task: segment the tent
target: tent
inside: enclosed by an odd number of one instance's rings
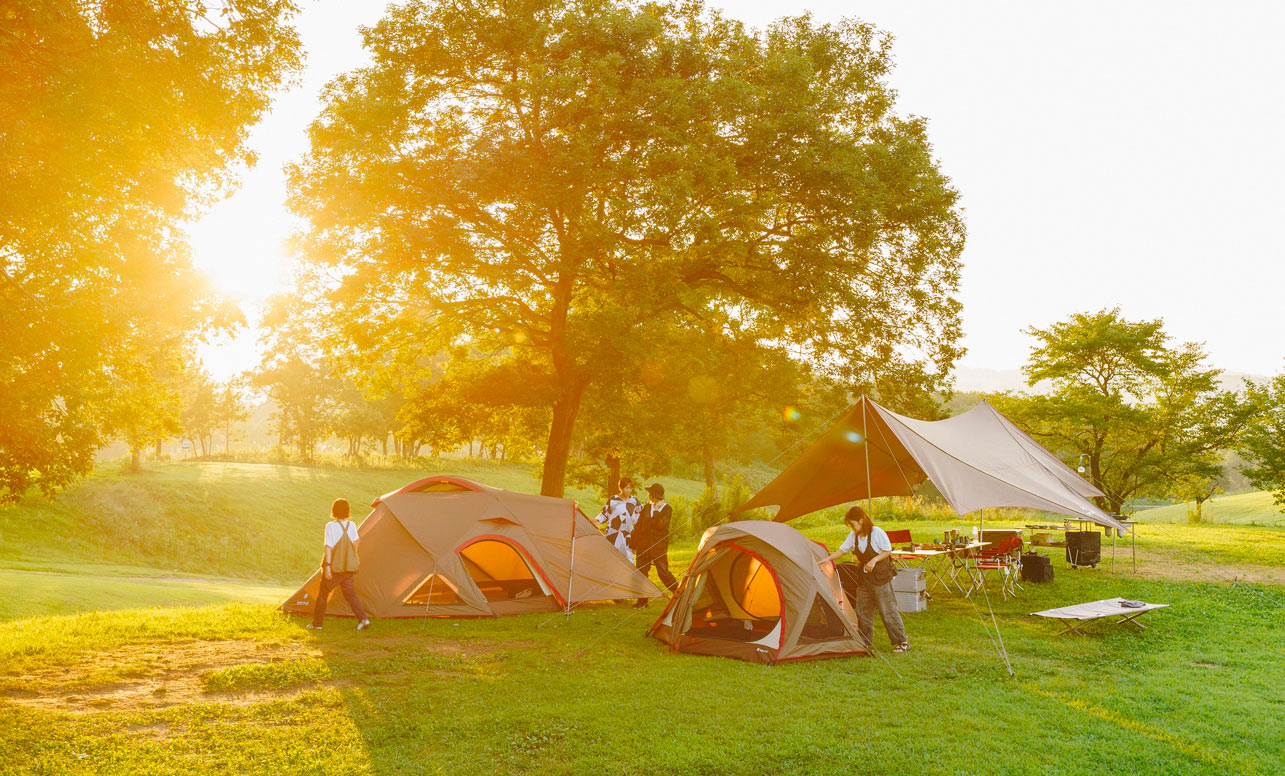
[[[507,491],[457,477],[433,475],[374,500],[373,511],[359,527],[358,549],[362,567],[355,580],[356,592],[374,617],[493,616],[531,612],[552,612],[586,601],[661,596],[661,592],[603,537],[571,500]],[[319,589],[321,572],[317,572],[280,607],[285,612],[310,615]],[[351,617],[351,611],[339,595],[332,595],[328,612]]]
[[[824,546],[809,540],[791,526],[767,521],[739,521],[716,526],[705,532],[688,569],[669,604],[648,632],[677,652],[733,657],[765,663],[865,653],[840,585],[834,564],[817,565],[829,555]]]
[[[1122,530],[1125,526],[1088,500],[1105,495],[986,402],[957,416],[937,421],[919,421],[895,413],[863,397],[782,473],[744,504],[742,510],[771,505],[781,506],[774,519],[781,522],[832,505],[878,496],[911,495],[913,487],[928,478],[960,516],[987,507],[1023,507],[1065,515]]]

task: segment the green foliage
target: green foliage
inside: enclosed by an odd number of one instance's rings
[[[1272,492],[1276,504],[1285,508],[1285,374],[1276,377],[1267,385],[1251,385],[1249,390],[1251,398],[1262,411],[1257,422],[1249,426],[1244,436],[1241,452],[1246,462],[1243,472],[1255,487]]]
[[[891,64],[890,41],[871,26],[854,21],[822,24],[797,16],[755,32],[695,3],[559,0],[501,5],[406,3],[364,34],[372,63],[332,82],[307,157],[291,171],[292,204],[309,225],[299,244],[307,260],[344,281],[316,291],[315,316],[340,359],[376,370],[413,372],[434,355],[458,345],[539,370],[524,389],[550,392],[542,492],[558,495],[576,442],[595,445],[595,459],[630,440],[600,436],[622,425],[596,421],[580,441],[574,436],[582,409],[639,406],[628,395],[651,359],[664,360],[685,342],[730,343],[751,367],[770,367],[769,356],[828,366],[834,378],[913,387],[941,383],[959,351],[958,259],[964,240],[956,193],[935,166],[922,119],[898,117],[886,78]]]
[[[1105,508],[1117,513],[1129,498],[1210,491],[1221,474],[1224,451],[1232,447],[1259,410],[1244,396],[1216,389],[1219,370],[1207,367],[1205,354],[1197,343],[1171,344],[1159,320],[1132,322],[1121,317],[1118,309],[1077,314],[1044,330],[1028,330],[1039,342],[1024,370],[1030,383],[1051,379],[1054,389],[1047,395],[990,397],[998,408],[1073,466],[1084,460],[1090,480],[1106,494]]]
[[[175,353],[210,326],[232,324],[238,314],[219,305],[190,263],[182,225],[229,185],[240,168],[253,161],[246,132],[265,112],[272,92],[300,63],[299,44],[288,22],[297,9],[284,0],[239,0],[234,3],[183,3],[166,0],[5,2],[0,19],[0,172],[0,375],[0,501],[8,501],[35,485],[49,492],[88,472],[93,451],[118,431],[137,449],[175,428],[171,386],[150,372],[161,354]]]

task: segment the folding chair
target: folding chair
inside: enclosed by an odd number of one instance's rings
[[[908,528],[899,530],[887,531],[887,535],[893,548],[891,559],[896,566],[904,568],[909,566],[907,561],[919,559],[914,554],[899,554],[897,551],[897,545],[912,545],[911,531]]]
[[[1016,595],[1015,571],[1020,563],[1020,549],[1022,540],[1018,537],[1013,537],[1002,542],[992,550],[980,550],[966,558],[970,578],[974,581],[972,586],[965,594],[967,598],[985,585],[984,572],[989,571],[997,571],[1001,579],[1001,598],[1006,599],[1008,595]],[[1014,550],[1018,552],[1018,560],[1014,560]]]

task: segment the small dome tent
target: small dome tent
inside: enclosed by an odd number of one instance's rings
[[[830,552],[785,524],[763,521],[739,521],[710,528],[703,536],[691,564],[670,603],[651,629],[649,634],[667,644],[672,651],[732,657],[767,663],[865,653],[843,595],[834,564],[818,565]]]
[[[360,526],[357,546],[362,566],[355,579],[356,592],[372,615],[379,618],[496,616],[532,612],[553,612],[579,602],[644,597],[660,597],[662,593],[602,536],[571,500],[507,491],[457,477],[439,475],[420,480],[374,500],[372,512]],[[320,585],[319,570],[280,607],[292,614],[311,614]],[[353,616],[340,595],[330,600],[328,614]]]

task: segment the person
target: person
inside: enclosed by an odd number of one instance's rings
[[[669,570],[667,554],[673,509],[664,500],[664,487],[658,483],[652,483],[645,488],[650,502],[641,508],[635,527],[630,536],[631,546],[635,553],[637,568],[645,577],[653,564],[660,580],[671,594],[676,590],[677,581]],[[637,600],[635,609],[647,606],[648,598],[642,597]]]
[[[902,653],[910,649],[891,583],[895,572],[891,563],[892,545],[885,531],[874,525],[870,517],[858,506],[854,506],[844,515],[850,531],[838,550],[819,563],[823,565],[849,553],[855,554],[859,562],[855,564],[840,564],[839,571],[844,591],[855,604],[858,618],[858,631],[860,639],[867,648],[873,645],[873,615],[877,609],[893,647],[893,652]]]
[[[335,587],[339,588],[353,613],[359,619],[355,630],[362,631],[371,626],[366,612],[355,590],[354,579],[359,567],[359,560],[355,544],[359,537],[356,525],[350,519],[350,506],[347,500],[341,498],[334,501],[331,508],[331,520],[326,526],[324,534],[324,555],[320,588],[315,604],[313,622],[306,627],[312,630],[321,630],[329,596]]]
[[[634,554],[629,545],[629,537],[635,526],[640,505],[637,499],[632,495],[634,484],[630,477],[621,477],[618,481],[618,492],[609,498],[596,519],[599,524],[606,526],[606,538],[620,551],[628,557],[631,563],[635,560]]]

